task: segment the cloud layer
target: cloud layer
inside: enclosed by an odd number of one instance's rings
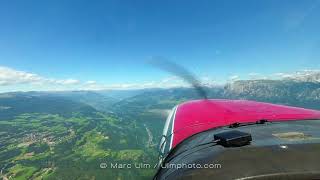
[[[309,82],[320,82],[320,70],[304,70],[302,71],[298,71],[294,73],[277,73],[273,75],[277,77],[280,79],[284,79],[300,81]]]
[[[19,71],[6,67],[4,67],[0,66],[0,84],[1,86],[5,85],[22,84],[31,83],[29,84],[38,83],[44,80],[43,78],[36,74],[24,72],[25,71]]]
[[[22,71],[16,70],[8,67],[0,66],[0,92],[9,91],[43,90],[91,90],[114,89],[132,89],[155,88],[164,88],[185,87],[189,87],[189,85],[179,78],[175,76],[171,76],[163,79],[159,81],[155,81],[136,83],[129,83],[109,84],[99,83],[95,81],[91,80],[87,81],[83,81],[76,79],[71,78],[63,79],[59,79],[44,77],[40,75],[33,73]],[[292,73],[276,73],[268,75],[264,75],[257,73],[250,73],[246,75],[246,78],[243,78],[239,75],[233,75],[228,78],[225,82],[217,82],[212,78],[208,76],[201,77],[199,78],[204,86],[215,86],[223,84],[223,83],[236,81],[242,79],[246,80],[247,79],[251,80],[264,79],[290,80],[310,82],[320,82],[320,70],[305,70]]]
[[[154,88],[167,88],[188,86],[183,81],[178,78],[173,76],[164,79],[160,81],[156,81],[137,83],[129,83],[109,84],[109,85],[97,82],[92,80],[88,81],[83,81],[76,79],[71,78],[63,79],[59,79],[44,77],[40,75],[33,73],[13,69],[8,67],[0,66],[0,92],[7,91],[13,91],[36,90],[91,90],[114,89],[131,89]]]
[[[47,84],[58,85],[75,85],[80,83],[80,81],[75,79],[56,79],[46,78],[36,74],[23,71],[19,71],[11,68],[0,66],[0,86],[18,85],[22,84],[37,85],[43,85]]]

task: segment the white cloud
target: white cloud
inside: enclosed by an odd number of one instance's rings
[[[295,80],[297,81],[314,82],[320,82],[320,70],[304,70],[300,71],[297,71],[293,73],[276,73],[272,75],[274,78],[279,79]]]
[[[55,83],[63,85],[75,85],[80,84],[80,81],[75,79],[67,79],[63,80],[55,80]]]
[[[85,84],[88,85],[93,85],[98,83],[95,81],[89,80],[91,81],[86,81]]]
[[[176,81],[180,80],[179,77],[175,76],[172,76],[165,78],[161,80],[162,83],[166,83],[174,81]]]
[[[239,80],[241,78],[237,75],[233,75],[229,77],[229,80],[234,81]]]
[[[259,76],[261,74],[259,73],[252,72],[252,73],[247,74],[250,76]]]
[[[263,79],[263,76],[259,73],[258,73],[252,72],[254,73],[249,73],[248,75],[250,79],[254,80],[259,79]]]
[[[77,79],[69,78],[63,79],[59,79],[44,77],[40,75],[33,73],[22,71],[17,70],[7,67],[0,66],[0,92],[15,91],[21,91],[40,90],[44,91],[49,90],[92,90],[115,89],[133,89],[156,88],[165,88],[186,87],[190,87],[190,85],[177,76],[171,76],[155,81],[150,81],[138,83],[126,83],[110,84],[100,83],[93,80],[81,81]],[[247,76],[243,75],[249,79],[286,79],[299,81],[316,82],[320,82],[320,70],[304,70],[291,73],[285,73],[283,72],[266,75],[258,73],[249,73]],[[240,80],[240,75],[231,75],[228,79],[219,81],[215,81],[214,78],[207,75],[202,75],[199,79],[204,86],[212,87],[225,84],[225,83]]]
[[[277,79],[283,79],[290,78],[294,78],[295,75],[294,74],[284,73],[274,73],[276,74],[272,74],[272,78],[273,77]]]
[[[44,80],[42,77],[36,74],[24,72],[25,71],[19,71],[6,67],[0,66],[0,85],[8,85],[19,84],[36,83]]]
[[[0,66],[0,86],[4,86],[25,85],[35,86],[54,85],[63,85],[61,86],[68,85],[76,85],[82,83],[78,80],[74,79],[71,78],[67,79],[58,79],[46,78],[41,76],[37,74],[17,70],[7,67]]]

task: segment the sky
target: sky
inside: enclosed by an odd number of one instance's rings
[[[202,82],[219,84],[238,79],[263,78],[277,78],[303,71],[316,71],[320,69],[320,0],[262,0],[164,0],[160,1],[140,0],[56,0],[52,1],[34,0],[5,0],[0,2],[0,92],[15,91],[44,90],[72,90],[85,89],[171,87],[184,84],[179,78],[151,66],[146,62],[156,57],[161,57],[181,65],[193,72]]]

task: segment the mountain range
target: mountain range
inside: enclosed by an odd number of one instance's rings
[[[156,169],[101,169],[99,165],[103,162],[128,163],[134,162],[155,164],[157,160],[157,148],[158,140],[161,136],[163,126],[167,115],[174,106],[185,101],[202,98],[193,88],[172,88],[170,89],[160,89],[88,91],[30,92],[13,92],[0,94],[0,169],[2,178],[30,179],[150,179],[154,173]],[[247,80],[235,81],[219,87],[203,87],[207,94],[208,98],[225,99],[245,99],[316,109],[320,109],[320,83],[314,79],[303,80],[299,79],[269,80]]]

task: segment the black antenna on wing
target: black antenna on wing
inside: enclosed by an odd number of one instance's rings
[[[207,94],[206,92],[201,85],[200,81],[196,78],[193,74],[183,67],[173,62],[167,60],[163,58],[151,58],[153,59],[149,60],[149,64],[153,65],[153,66],[170,73],[181,78],[182,79],[186,82],[190,84],[195,89],[199,96],[203,98],[203,99],[207,99]]]

